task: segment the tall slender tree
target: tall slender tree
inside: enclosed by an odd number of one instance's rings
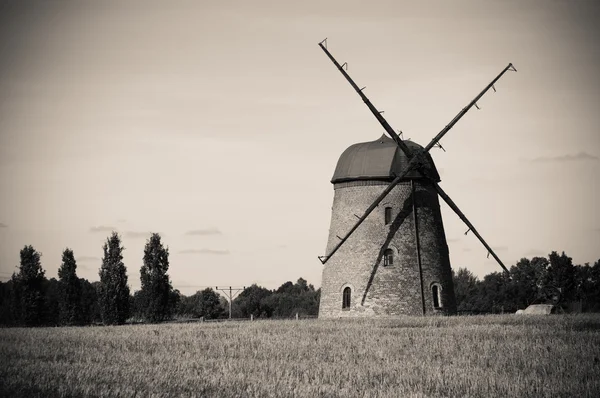
[[[66,248],[63,253],[61,266],[58,271],[60,287],[59,307],[60,311],[60,323],[64,325],[74,325],[81,324],[82,320],[81,301],[82,295],[81,284],[79,279],[76,274],[77,265],[74,256],[73,250]]]
[[[34,326],[41,325],[44,321],[44,291],[45,273],[41,265],[40,259],[41,255],[30,245],[24,247],[20,252],[20,263],[19,272],[13,275],[13,282],[15,289],[15,314],[19,322],[29,326]]]
[[[142,314],[147,321],[154,322],[159,322],[169,319],[172,315],[175,309],[171,298],[173,289],[167,273],[169,266],[169,255],[168,248],[165,248],[161,242],[161,238],[159,234],[153,233],[147,242],[144,251],[143,264],[140,271],[141,285],[141,290],[140,295],[142,307]]]
[[[130,290],[127,284],[128,279],[125,266],[122,260],[123,259],[122,252],[124,249],[121,245],[121,239],[117,233],[114,231],[103,246],[103,252],[102,265],[100,270],[99,303],[102,320],[104,324],[112,325],[115,324],[124,324],[129,315],[129,296]]]

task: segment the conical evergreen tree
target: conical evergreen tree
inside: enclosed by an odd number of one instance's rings
[[[77,267],[73,251],[67,247],[63,253],[61,266],[58,271],[60,286],[59,308],[60,310],[60,323],[64,325],[76,325],[81,324],[82,320],[81,305],[81,286],[80,281],[76,274]]]
[[[41,325],[44,321],[44,294],[43,287],[45,279],[45,273],[41,265],[40,259],[41,255],[30,245],[24,247],[20,252],[20,265],[18,274],[13,274],[13,282],[15,286],[15,313],[16,317],[20,323],[30,326]]]
[[[147,242],[144,250],[143,265],[140,270],[141,280],[141,292],[142,312],[146,320],[153,322],[159,322],[168,319],[172,316],[174,310],[171,298],[173,288],[172,287],[167,273],[169,266],[169,255],[168,248],[164,248],[161,242],[160,234],[154,233]]]
[[[129,295],[130,291],[126,281],[128,280],[125,266],[121,259],[123,259],[122,252],[124,249],[121,245],[121,239],[117,233],[113,232],[106,242],[103,247],[104,254],[100,271],[99,303],[101,315],[103,323],[109,325],[124,324],[129,315]]]

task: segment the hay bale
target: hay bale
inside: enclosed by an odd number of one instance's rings
[[[523,312],[523,314],[540,315],[550,315],[554,306],[550,304],[535,304],[527,307]]]

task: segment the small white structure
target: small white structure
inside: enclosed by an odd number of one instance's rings
[[[517,310],[516,314],[535,315],[550,315],[554,306],[550,304],[536,304],[528,306],[525,310]]]

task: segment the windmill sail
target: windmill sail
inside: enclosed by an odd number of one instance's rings
[[[473,106],[477,106],[477,101],[491,88],[495,90],[495,83],[509,70],[516,71],[511,62],[464,108],[437,134],[423,150],[415,153],[407,146],[363,92],[328,50],[322,41],[319,45],[333,63],[359,95],[372,113],[410,161],[403,172],[391,181],[387,188],[379,195],[350,229],[333,248],[330,252],[323,256],[318,256],[323,265],[331,258],[373,211],[385,198],[411,171],[416,170],[422,175],[431,179],[426,170],[422,166],[426,161],[423,155],[436,145],[439,145],[440,140]],[[435,181],[433,182],[439,194],[452,209],[469,227],[488,251],[506,272],[508,271],[500,259],[475,229],[466,217]]]

